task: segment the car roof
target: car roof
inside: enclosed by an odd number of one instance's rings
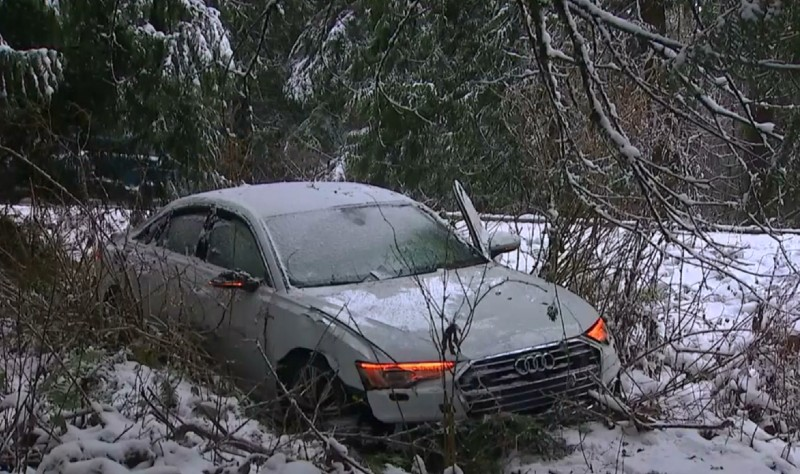
[[[331,208],[369,204],[414,203],[412,199],[390,190],[362,183],[348,182],[326,182],[296,181],[239,186],[200,193],[179,199],[175,204],[209,200],[230,205],[244,207],[260,217],[267,217],[326,209]]]

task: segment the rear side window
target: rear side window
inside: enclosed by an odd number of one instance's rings
[[[247,272],[251,276],[268,280],[267,272],[256,238],[246,223],[236,217],[218,219],[207,236],[206,260],[210,264],[227,269]]]
[[[158,240],[166,226],[168,222],[168,216],[164,216],[152,223],[137,235],[135,239],[145,244],[149,244]]]
[[[195,255],[198,242],[202,233],[207,216],[206,212],[198,212],[194,213],[181,214],[170,217],[166,231],[161,236],[159,245],[171,251],[184,255],[191,256]]]

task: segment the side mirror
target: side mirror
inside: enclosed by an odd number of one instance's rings
[[[521,242],[519,235],[507,232],[497,232],[492,236],[490,237],[489,244],[489,250],[492,259],[501,254],[514,251],[520,248]]]
[[[233,271],[227,271],[220,274],[209,282],[209,285],[216,288],[231,289],[241,289],[249,292],[253,292],[257,290],[261,283],[259,279],[251,277],[248,273]]]

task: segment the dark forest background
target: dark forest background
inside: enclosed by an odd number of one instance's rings
[[[405,192],[428,203],[453,209],[449,194],[453,178],[467,183],[479,208],[491,212],[592,214],[618,219],[798,224],[797,166],[800,33],[800,4],[774,1],[620,0],[295,1],[225,0],[0,0],[0,197],[10,203],[28,196],[104,200],[145,205],[198,190],[241,183],[301,179],[343,179],[365,181]]]

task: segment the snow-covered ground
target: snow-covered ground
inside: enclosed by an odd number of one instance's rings
[[[576,448],[573,453],[561,460],[528,462],[523,460],[513,460],[509,467],[512,472],[536,474],[599,474],[614,473],[637,474],[694,474],[719,472],[729,474],[792,473],[799,472],[796,467],[784,459],[784,446],[766,441],[769,436],[758,436],[752,440],[725,433],[708,440],[696,430],[674,428],[661,431],[639,433],[635,431],[618,428],[612,430],[594,425],[589,433],[582,433],[577,430],[571,430],[566,433],[566,440]]]
[[[38,437],[29,448],[31,452],[45,452],[37,469],[28,468],[27,472],[52,473],[94,473],[111,474],[133,472],[152,474],[183,473],[235,473],[245,463],[258,464],[257,473],[318,473],[312,462],[319,464],[329,448],[320,440],[304,441],[286,436],[275,436],[261,424],[245,416],[237,400],[216,395],[210,390],[181,379],[169,372],[157,370],[129,361],[124,353],[110,357],[99,352],[58,359],[43,357],[26,357],[2,345],[0,365],[5,394],[0,397],[0,427],[21,426],[34,419],[39,426],[31,431]],[[84,392],[92,401],[91,409],[78,411],[63,410],[64,405],[79,404],[81,395],[69,382],[72,378],[92,381]],[[69,368],[53,378],[38,368]],[[9,468],[10,451],[5,458],[0,454],[0,473]]]
[[[237,400],[217,396],[209,389],[195,385],[166,372],[152,369],[127,360],[123,354],[99,359],[84,356],[81,365],[65,359],[74,376],[94,378],[95,386],[88,394],[95,402],[91,416],[76,417],[73,412],[59,411],[40,393],[35,411],[41,425],[66,426],[66,431],[55,439],[43,429],[34,429],[39,438],[33,447],[46,453],[37,469],[28,468],[27,473],[93,473],[112,474],[134,472],[153,474],[180,473],[203,473],[316,474],[324,472],[343,472],[341,464],[325,464],[326,453],[342,448],[335,443],[273,435],[264,425],[245,417]],[[718,430],[709,441],[695,429],[673,428],[640,433],[631,428],[609,428],[595,424],[561,433],[573,449],[573,453],[557,461],[510,459],[507,472],[554,474],[581,473],[676,474],[717,472],[754,474],[800,472],[787,458],[789,450],[786,444],[774,440],[749,422]],[[27,359],[4,352],[5,385],[12,390],[0,399],[0,424],[7,426],[28,403],[31,394],[25,390],[40,359]],[[387,466],[385,473],[407,474],[397,467]],[[241,465],[252,462],[251,471],[240,470]],[[197,427],[196,431],[180,427]]]
[[[794,264],[800,265],[800,235],[773,236],[714,232],[709,243],[683,235],[671,244],[655,243],[668,257],[657,267],[658,291],[649,307],[663,343],[626,372],[625,389],[637,406],[655,408],[652,417],[677,426],[640,432],[629,426],[611,429],[599,424],[564,431],[563,436],[575,448],[571,455],[556,461],[510,459],[509,473],[688,473],[721,472],[754,474],[762,472],[800,473],[800,452],[795,448],[800,411],[797,354],[780,354],[765,336],[752,330],[753,315],[763,315],[762,327],[791,330],[797,326],[800,281]],[[99,469],[91,472],[203,472],[213,466],[234,466],[248,458],[242,454],[219,454],[220,441],[190,433],[180,437],[143,402],[142,386],[157,394],[169,376],[118,357],[98,364],[103,381],[95,391],[102,424],[89,427],[71,426],[45,458],[38,472],[86,472],[91,466]],[[320,440],[302,442],[271,434],[265,427],[245,418],[236,400],[222,399],[207,390],[182,381],[174,384],[175,406],[171,423],[195,425],[218,434],[220,429],[205,416],[203,406],[223,407],[220,424],[235,435],[221,438],[243,440],[264,450],[251,472],[316,472],[306,460],[320,465],[330,447]],[[502,257],[505,264],[526,272],[541,266],[540,249],[548,243],[541,224],[490,223],[490,233],[500,228],[522,235],[522,251]],[[25,397],[25,382],[36,363],[28,360],[21,371],[17,353],[12,361],[6,353],[3,399],[0,426],[7,424],[17,402]],[[139,453],[141,464],[125,466],[129,451]],[[115,228],[125,221],[119,211],[108,218]],[[600,258],[612,258],[607,247],[594,248]],[[679,425],[718,426],[712,430],[690,429]],[[757,423],[751,421],[753,408],[762,411]],[[387,472],[400,473],[398,468],[388,468]]]

